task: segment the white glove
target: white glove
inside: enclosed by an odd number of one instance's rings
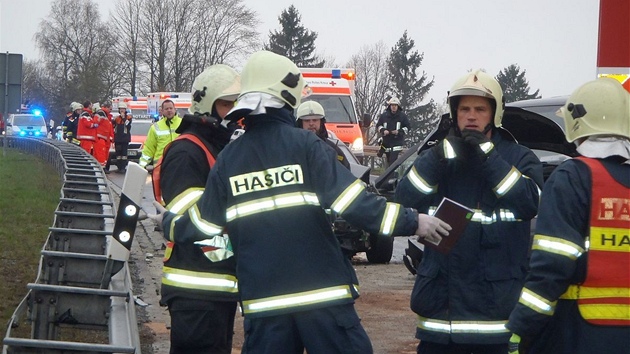
[[[147,217],[153,220],[160,226],[162,226],[163,217],[164,215],[168,210],[162,205],[158,202],[154,200],[153,203],[157,210],[157,214],[147,214]]]
[[[149,172],[152,172],[154,169],[154,165],[147,165],[143,167]]]
[[[416,230],[416,234],[419,239],[424,239],[429,242],[436,244],[439,244],[443,237],[448,236],[451,229],[451,226],[440,219],[436,217],[425,214],[419,213],[418,216],[418,229]]]

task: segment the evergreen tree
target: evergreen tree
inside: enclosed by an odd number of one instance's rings
[[[529,93],[530,89],[529,84],[525,77],[526,70],[521,71],[520,66],[513,64],[503,69],[496,77],[495,77],[502,87],[506,103],[529,99],[541,98],[538,90],[531,94]]]
[[[315,47],[315,41],[317,37],[317,33],[306,29],[301,23],[301,16],[293,4],[286,11],[285,9],[277,19],[282,27],[281,31],[276,30],[269,33],[269,44],[264,46],[264,49],[287,57],[293,61],[298,67],[323,67],[324,62],[314,55]]]
[[[401,103],[402,108],[409,118],[411,126],[411,130],[406,140],[406,144],[410,146],[424,138],[428,133],[439,116],[437,111],[435,102],[432,100],[425,104],[420,104],[433,85],[434,79],[428,80],[426,73],[423,71],[421,75],[418,75],[418,70],[422,62],[424,54],[414,50],[415,43],[413,39],[409,38],[406,30],[403,35],[391,50],[390,56],[388,64],[390,79],[389,91],[391,95],[399,98]]]

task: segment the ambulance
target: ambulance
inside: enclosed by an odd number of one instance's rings
[[[156,120],[160,119],[160,108],[164,100],[170,100],[174,102],[177,113],[181,118],[188,113],[188,110],[191,105],[192,99],[192,94],[189,92],[155,92],[147,94],[148,114]]]
[[[150,118],[147,112],[147,97],[125,96],[120,97],[114,97],[112,100],[112,113],[117,114],[118,112],[118,107],[119,103],[126,103],[128,112],[132,115],[134,119],[146,119]]]
[[[300,68],[306,84],[302,97],[302,102],[309,101],[315,101],[321,104],[325,112],[326,124],[326,128],[337,136],[336,137],[347,145],[355,156],[361,157],[364,153],[364,141],[355,106],[354,90],[355,80],[355,73],[354,69],[342,68],[343,69],[321,68]]]

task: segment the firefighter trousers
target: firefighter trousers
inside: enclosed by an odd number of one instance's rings
[[[231,354],[235,314],[236,310],[236,302],[225,302],[200,300],[177,297],[170,300],[168,304],[169,312],[171,317],[170,354]]]
[[[310,354],[331,354],[354,353],[368,354],[373,353],[371,342],[361,324],[353,304],[345,304],[324,308],[282,315],[259,318],[244,318],[245,339],[242,354],[303,354],[305,349]]]

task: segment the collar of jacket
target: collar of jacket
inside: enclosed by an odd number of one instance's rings
[[[252,115],[247,116],[244,121],[246,129],[250,129],[260,125],[272,123],[280,123],[295,126],[295,119],[291,111],[285,108],[266,108],[267,112],[266,114],[262,114]]]

